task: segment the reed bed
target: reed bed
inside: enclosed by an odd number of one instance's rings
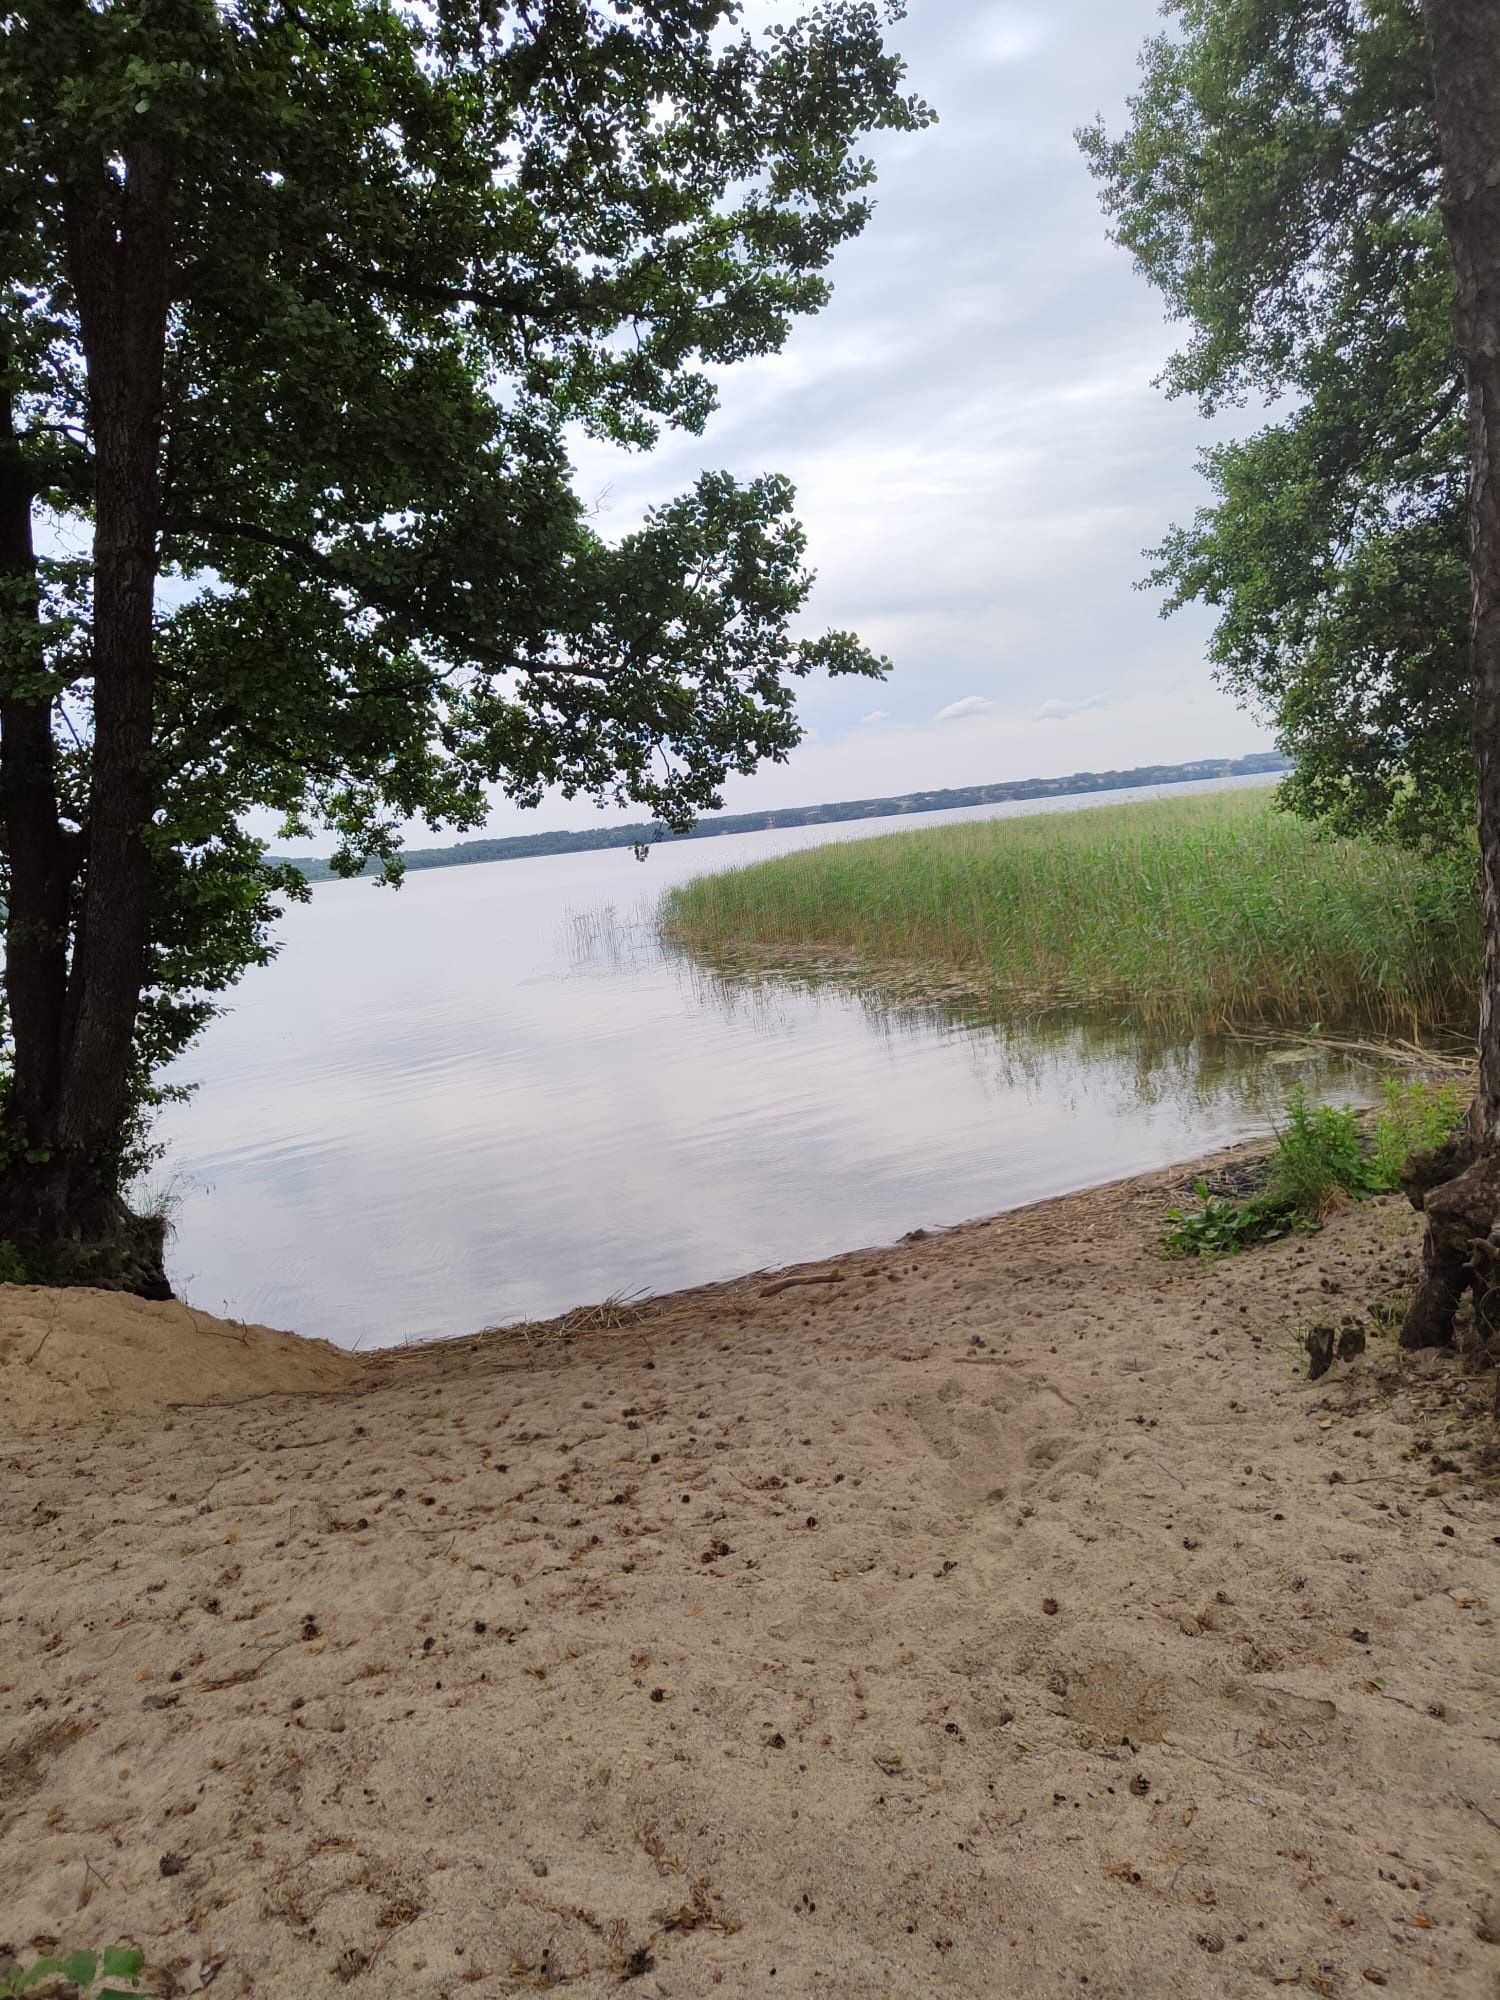
[[[690,881],[665,896],[658,919],[665,940],[720,968],[839,968],[912,999],[962,987],[1020,1007],[1112,1009],[1160,1028],[1356,1026],[1390,1036],[1466,1027],[1476,1016],[1482,936],[1474,866],[1470,856],[1425,857],[1381,845],[1327,837],[1257,793],[1231,793],[960,824],[830,844]]]

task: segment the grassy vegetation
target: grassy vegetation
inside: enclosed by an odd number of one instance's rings
[[[1216,1197],[1205,1182],[1197,1184],[1198,1209],[1168,1212],[1167,1249],[1212,1257],[1316,1226],[1333,1206],[1347,1198],[1395,1191],[1410,1152],[1440,1144],[1450,1137],[1463,1114],[1469,1091],[1463,1084],[1387,1078],[1382,1085],[1382,1103],[1366,1135],[1356,1109],[1310,1105],[1299,1090],[1292,1094],[1264,1185],[1243,1201]]]
[[[1325,838],[1256,790],[950,826],[827,845],[688,882],[667,894],[660,916],[664,936],[710,962],[794,966],[816,959],[854,964],[871,977],[940,988],[957,976],[971,988],[1021,1005],[1109,1007],[1159,1027],[1357,1025],[1403,1035],[1473,1019],[1481,952],[1479,910],[1472,865],[1463,857],[1432,859],[1363,842]]]

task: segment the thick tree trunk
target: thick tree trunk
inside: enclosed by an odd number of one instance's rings
[[[129,161],[120,186],[107,177],[64,194],[70,273],[79,306],[95,449],[94,732],[89,813],[89,864],[69,991],[67,1061],[58,1116],[59,1143],[81,1168],[110,1174],[129,1100],[130,1049],[146,970],[151,869],[144,838],[154,809],[150,764],[154,697],[154,598],[160,506],[160,461],[164,355],[171,277],[171,186],[165,163],[153,148],[144,148]]]
[[[154,587],[158,556],[163,371],[172,274],[172,186],[169,165],[158,149],[144,143],[117,168],[110,162],[62,187],[68,274],[78,309],[94,449],[93,730],[81,909],[70,913],[69,843],[58,822],[49,704],[20,698],[5,705],[0,770],[12,880],[6,975],[17,1058],[11,1102],[28,1144],[13,1148],[0,1176],[0,1234],[12,1234],[40,1274],[167,1295],[160,1225],[130,1215],[120,1196],[122,1146],[132,1105],[134,1033],[149,959],[151,868],[146,839],[153,813]],[[16,512],[0,560],[30,561],[29,494],[24,551]],[[66,953],[69,915],[74,915],[71,960]]]
[[[69,865],[67,838],[59,821],[50,700],[39,684],[43,668],[32,523],[33,487],[15,431],[11,399],[0,396],[0,577],[7,588],[3,649],[0,653],[0,815],[7,857],[6,986],[13,1046],[13,1085],[7,1114],[25,1148],[34,1150],[51,1145],[62,1076],[62,1024],[67,981]]]
[[[1471,451],[1470,542],[1474,731],[1485,936],[1477,1092],[1472,1114],[1472,1158],[1462,1171],[1427,1191],[1424,1274],[1401,1338],[1406,1346],[1440,1345],[1452,1340],[1454,1311],[1466,1288],[1477,1282],[1482,1323],[1495,1316],[1489,1245],[1500,1216],[1500,4],[1495,0],[1422,0],[1444,181],[1443,210],[1454,265],[1457,331],[1467,377]]]

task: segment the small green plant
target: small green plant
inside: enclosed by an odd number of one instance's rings
[[[111,1946],[98,1953],[73,1951],[60,1958],[44,1957],[0,1975],[0,1998],[10,2000],[54,1980],[70,1982],[83,2000],[133,2000],[144,1964],[143,1954],[134,1948]],[[100,1979],[110,1982],[125,1982],[121,1985],[111,1983],[95,1990]]]
[[[24,1261],[16,1245],[9,1238],[0,1239],[0,1284],[26,1284],[30,1281]]]
[[[1355,1108],[1309,1104],[1300,1086],[1289,1097],[1285,1122],[1278,1129],[1269,1194],[1305,1224],[1316,1224],[1341,1198],[1368,1192],[1368,1178],[1358,1113]]]
[[[1302,1089],[1292,1092],[1264,1187],[1240,1202],[1214,1196],[1203,1181],[1195,1185],[1199,1209],[1168,1211],[1165,1247],[1174,1253],[1219,1256],[1299,1230],[1313,1230],[1340,1200],[1393,1191],[1411,1150],[1440,1143],[1451,1134],[1461,1115],[1465,1094],[1462,1084],[1387,1079],[1382,1086],[1382,1105],[1366,1142],[1355,1108],[1309,1104]]]
[[[1255,1242],[1266,1241],[1287,1234],[1296,1225],[1293,1217],[1272,1209],[1262,1195],[1241,1202],[1213,1196],[1206,1182],[1198,1181],[1193,1188],[1201,1206],[1195,1211],[1176,1209],[1168,1211],[1167,1220],[1172,1225],[1164,1239],[1168,1251],[1203,1256],[1218,1256],[1240,1250]]]
[[[1398,1189],[1406,1162],[1411,1152],[1440,1145],[1450,1138],[1463,1117],[1467,1095],[1465,1087],[1457,1081],[1437,1084],[1422,1081],[1387,1078],[1381,1083],[1383,1104],[1373,1123],[1368,1163],[1372,1183],[1379,1192]]]

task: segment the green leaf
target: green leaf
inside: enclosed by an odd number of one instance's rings
[[[86,1989],[94,1983],[100,1963],[96,1954],[80,1950],[69,1953],[63,1962],[63,1976],[82,1989]]]
[[[828,296],[825,267],[871,216],[866,137],[929,123],[884,38],[876,0],[823,0],[785,27],[730,32],[731,0],[621,0],[609,5],[138,5],[11,6],[0,41],[6,385],[25,421],[16,442],[47,550],[89,544],[98,436],[87,380],[120,372],[119,333],[110,315],[79,315],[56,162],[119,160],[146,112],[165,137],[162,171],[121,222],[124,261],[170,232],[181,247],[159,299],[141,410],[159,409],[174,468],[157,573],[174,578],[151,641],[159,695],[147,744],[92,714],[91,645],[107,643],[92,556],[43,553],[34,588],[0,578],[0,663],[12,698],[48,698],[56,725],[55,847],[68,853],[70,912],[86,904],[92,805],[126,768],[140,787],[151,896],[110,950],[142,969],[111,1039],[122,1054],[94,1152],[123,1183],[138,1169],[161,1072],[193,1041],[246,968],[270,961],[281,898],[299,892],[246,827],[279,822],[329,834],[338,873],[396,872],[406,823],[474,829],[498,794],[527,807],[556,792],[683,826],[719,804],[728,777],[785,757],[801,738],[797,686],[812,673],[881,675],[885,664],[846,635],[799,636],[813,575],[786,480],[710,473],[627,535],[599,532],[572,473],[574,433],[634,448],[708,421],[722,368],[774,355]],[[6,897],[47,891],[10,855]],[[160,457],[149,417],[131,449]],[[0,1009],[0,1072],[15,1051]]]
[[[12,1975],[13,1991],[19,1994],[49,1978],[61,1976],[66,1976],[63,1961],[51,1958],[43,1958],[35,1961],[28,1967]]]
[[[102,1954],[102,1969],[105,1977],[136,1981],[144,1968],[144,1953],[133,1947],[110,1946],[105,1948]]]
[[[1209,447],[1202,460],[1213,503],[1165,534],[1150,581],[1167,591],[1169,610],[1201,602],[1218,616],[1208,652],[1222,685],[1273,720],[1280,746],[1297,759],[1280,795],[1295,811],[1339,829],[1471,852],[1466,514],[1467,463],[1463,379],[1452,310],[1452,271],[1438,201],[1437,145],[1422,6],[1293,0],[1174,0],[1174,30],[1147,43],[1126,129],[1115,137],[1098,124],[1079,135],[1116,237],[1163,296],[1187,336],[1164,373],[1168,389],[1196,397],[1206,411],[1249,402],[1268,413],[1247,436]]]

